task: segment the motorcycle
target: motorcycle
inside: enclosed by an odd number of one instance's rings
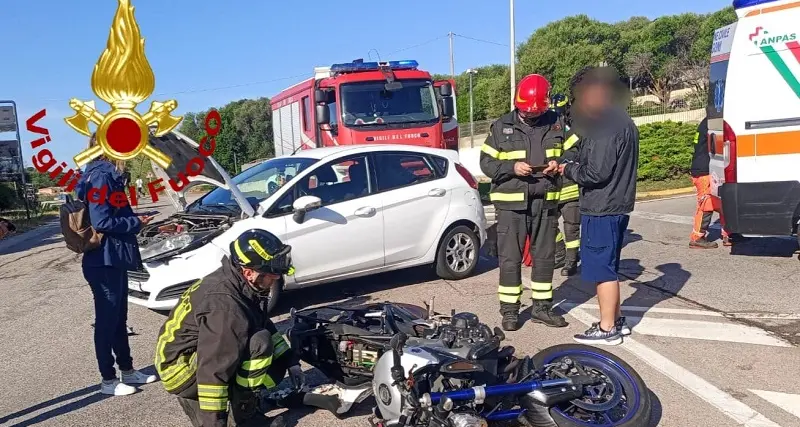
[[[531,356],[518,357],[513,346],[503,346],[504,334],[500,328],[491,329],[473,313],[435,313],[432,300],[425,308],[388,302],[352,308],[329,306],[291,312],[293,323],[289,336],[292,346],[302,359],[336,382],[305,395],[305,404],[328,409],[341,418],[354,406],[374,394],[376,403],[370,421],[373,427],[484,427],[496,422],[513,421],[537,427],[638,427],[648,425],[651,411],[650,393],[643,381],[633,368],[613,354],[590,346],[572,344],[549,347]]]

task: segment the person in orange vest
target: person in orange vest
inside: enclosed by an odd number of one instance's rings
[[[709,170],[710,157],[706,141],[708,132],[708,119],[704,118],[699,125],[694,138],[694,152],[690,172],[696,190],[697,204],[693,223],[693,227],[690,237],[689,247],[695,249],[711,249],[719,247],[717,243],[707,240],[708,229],[714,212],[718,213],[722,227],[722,240],[724,246],[732,246],[731,240],[725,229],[724,217],[722,212],[720,199],[711,194],[711,178]]]

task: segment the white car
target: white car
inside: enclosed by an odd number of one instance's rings
[[[144,270],[129,271],[129,301],[156,310],[171,310],[189,284],[219,268],[223,255],[229,255],[229,244],[246,229],[259,228],[271,231],[292,247],[292,257],[295,274],[286,278],[272,290],[268,306],[272,309],[282,291],[409,267],[431,264],[441,278],[462,279],[472,274],[478,262],[480,245],[486,241],[486,221],[475,179],[459,162],[456,151],[401,145],[349,145],[305,150],[292,155],[271,159],[250,168],[231,179],[215,161],[208,159],[202,174],[191,178],[190,186],[202,183],[219,186],[187,206],[183,200],[188,187],[170,195],[179,212],[165,220],[144,227],[139,237]],[[177,131],[163,137],[151,139],[151,143],[172,157],[173,161],[166,173],[156,167],[156,173],[165,179],[185,169],[184,163],[197,154],[197,144]]]

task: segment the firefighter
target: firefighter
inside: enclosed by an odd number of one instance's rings
[[[579,192],[578,185],[562,175],[557,215],[563,218],[564,226],[563,234],[559,229],[556,239],[556,268],[563,267],[560,274],[566,277],[575,275],[577,271],[580,242],[580,225]],[[558,94],[553,97],[552,102],[554,109],[563,119],[565,123],[565,140],[563,146],[564,151],[568,150],[578,141],[578,137],[570,130],[569,99],[564,95]]]
[[[290,246],[283,244],[275,235],[263,230],[251,229],[240,235],[230,246],[230,257],[224,256],[221,267],[211,274],[193,283],[183,294],[161,329],[156,350],[155,365],[165,388],[169,393],[177,395],[179,403],[195,427],[221,427],[227,425],[229,400],[231,404],[231,417],[237,426],[255,424],[276,427],[286,425],[281,417],[275,418],[268,425],[259,404],[264,390],[277,386],[287,371],[295,387],[301,387],[305,381],[298,359],[269,318],[266,309],[270,290],[283,275],[293,273],[290,256]]]
[[[694,149],[690,172],[696,191],[697,205],[694,217],[693,226],[689,244],[690,248],[705,249],[718,248],[718,243],[707,240],[708,229],[711,223],[713,212],[718,213],[722,226],[722,240],[724,246],[732,246],[731,239],[724,227],[724,218],[721,208],[721,201],[711,193],[711,178],[709,172],[710,158],[706,142],[708,130],[708,119],[704,118],[699,125],[693,141]]]
[[[561,154],[564,124],[557,114],[549,109],[549,83],[542,75],[532,74],[520,80],[515,98],[515,109],[501,117],[491,125],[489,135],[481,149],[480,164],[482,172],[492,180],[489,196],[497,212],[497,240],[500,275],[498,292],[503,329],[507,331],[517,330],[522,287],[521,270],[522,254],[526,240],[530,236],[533,262],[532,275],[529,285],[533,301],[532,321],[554,327],[566,327],[567,323],[562,316],[553,312],[552,304],[553,294],[552,282],[554,266],[556,227],[556,212],[559,195],[559,180],[553,177]]]

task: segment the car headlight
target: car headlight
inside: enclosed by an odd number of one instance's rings
[[[187,233],[167,237],[160,241],[150,245],[144,248],[140,248],[140,255],[143,260],[168,252],[184,248],[194,241],[197,237]]]

